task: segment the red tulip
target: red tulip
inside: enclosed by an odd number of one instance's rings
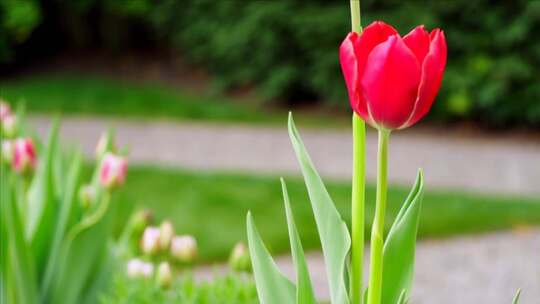
[[[377,128],[391,129],[402,129],[413,125],[428,113],[440,87],[445,67],[447,51],[444,33],[439,29],[435,29],[429,33],[420,25],[402,38],[394,28],[378,20],[365,28],[361,35],[351,31],[342,43],[340,49],[340,62],[348,90],[350,102],[353,110],[369,124]]]

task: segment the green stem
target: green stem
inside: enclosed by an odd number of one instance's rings
[[[372,228],[371,239],[370,270],[368,294],[367,304],[381,304],[381,296],[383,276],[383,257],[384,235],[384,222],[386,205],[387,191],[387,173],[388,151],[388,146],[390,131],[382,129],[379,129],[379,135],[377,169],[377,182],[376,203],[375,216]]]
[[[365,124],[361,118],[354,112],[353,117],[353,166],[352,189],[352,250],[351,273],[350,287],[351,299],[351,304],[358,304],[362,303],[362,284],[363,264],[364,248],[365,194]]]
[[[355,113],[353,113],[353,166],[352,189],[352,237],[351,260],[350,293],[351,304],[362,304],[362,278],[363,270],[365,210],[365,122]],[[351,27],[353,32],[361,33],[362,29],[361,25],[360,0],[350,0],[351,18]]]
[[[354,32],[361,33],[362,31],[361,21],[360,8],[360,0],[351,0],[350,3],[351,13],[351,17],[352,31]]]

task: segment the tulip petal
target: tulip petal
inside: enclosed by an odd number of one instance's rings
[[[428,113],[440,88],[445,68],[447,56],[447,48],[444,33],[440,29],[436,29],[431,32],[430,37],[431,41],[430,45],[430,49],[422,65],[422,77],[418,92],[418,98],[411,116],[408,122],[399,128],[406,128],[416,123]]]
[[[353,32],[348,35],[341,45],[340,50],[340,62],[345,79],[349,95],[351,106],[355,112],[361,116],[364,120],[369,121],[370,119],[366,103],[360,91],[359,82],[360,75],[362,75],[368,56],[375,46],[386,41],[388,37],[398,33],[394,28],[380,21],[375,21],[364,29],[361,35]]]
[[[375,47],[369,55],[365,70],[361,78],[361,85],[363,96],[368,102],[368,109],[374,121],[380,126],[390,129],[394,129],[404,124],[409,118],[415,104],[421,75],[421,70],[416,58],[412,51],[407,47],[398,34],[388,37],[387,41]]]
[[[368,117],[365,101],[361,100],[361,95],[358,94],[358,62],[354,48],[355,43],[358,39],[359,35],[355,32],[351,32],[342,43],[340,47],[340,63],[345,80],[349,96],[351,106],[355,112],[365,119]]]
[[[415,55],[420,65],[424,62],[424,57],[428,54],[430,47],[430,37],[429,33],[425,30],[423,25],[418,26],[403,38],[404,42]]]

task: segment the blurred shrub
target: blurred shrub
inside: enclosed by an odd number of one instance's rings
[[[218,87],[225,88],[255,86],[267,100],[305,101],[319,99],[331,105],[347,106],[345,90],[340,71],[337,53],[339,44],[350,28],[348,2],[341,0],[284,0],[262,1],[229,0],[225,1],[205,0],[103,0],[58,0],[56,5],[61,7],[61,14],[56,13],[54,18],[77,21],[68,30],[72,41],[90,41],[92,46],[101,45],[107,48],[141,46],[175,47],[192,62],[203,66],[214,75]],[[364,26],[375,19],[382,19],[394,25],[404,34],[418,24],[425,24],[429,29],[438,26],[445,30],[449,47],[449,62],[442,90],[431,117],[444,120],[455,119],[473,119],[493,126],[520,125],[540,126],[540,76],[533,68],[540,66],[540,41],[534,37],[540,29],[540,1],[470,0],[436,1],[410,0],[362,0]],[[51,14],[43,13],[45,19]]]

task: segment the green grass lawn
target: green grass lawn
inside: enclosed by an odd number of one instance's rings
[[[282,253],[288,251],[288,237],[279,181],[278,177],[260,177],[243,174],[217,173],[196,173],[188,171],[167,170],[150,167],[131,167],[127,183],[118,193],[116,202],[121,208],[118,219],[125,220],[134,205],[153,209],[157,220],[168,218],[173,220],[179,233],[192,233],[198,238],[202,262],[221,260],[226,258],[231,248],[236,241],[245,239],[245,218],[248,210],[252,211],[258,227],[272,253]],[[468,233],[481,232],[540,224],[540,200],[494,196],[483,196],[450,191],[432,191],[428,191],[425,196],[419,233],[420,237],[436,238]],[[286,179],[296,221],[305,247],[311,249],[319,247],[317,233],[305,187],[301,179],[288,177]],[[350,221],[349,199],[350,193],[349,185],[330,181],[327,186],[346,222]],[[388,196],[388,217],[385,223],[390,224],[401,203],[406,197],[409,189],[391,187]],[[373,187],[368,187],[367,199],[369,203],[366,217],[371,218],[373,211],[374,191]]]
[[[282,124],[286,116],[286,110],[270,110],[264,107],[259,103],[240,102],[221,96],[204,96],[184,89],[148,83],[139,83],[124,81],[103,76],[60,73],[58,74],[45,74],[0,81],[0,96],[13,104],[24,102],[29,113],[76,115],[102,115],[135,118],[159,118],[221,122],[276,124]],[[335,116],[310,113],[296,113],[297,120],[311,125],[338,126],[348,125],[349,121],[344,115]]]

